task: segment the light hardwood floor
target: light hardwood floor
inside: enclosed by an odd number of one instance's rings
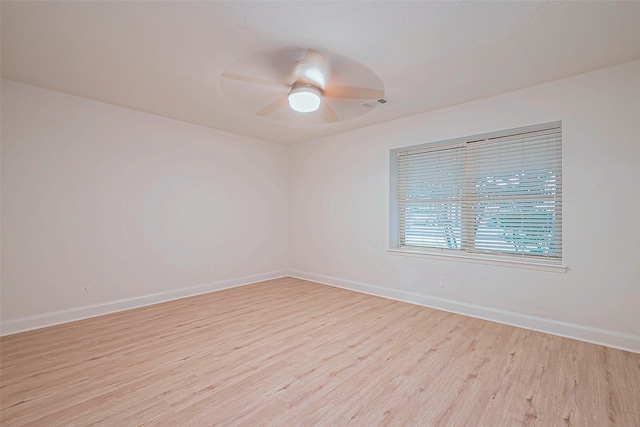
[[[122,426],[147,425],[170,426],[296,426],[300,425],[413,426],[640,426],[640,355],[353,292],[291,278],[284,278],[1,338],[0,417],[2,426]]]

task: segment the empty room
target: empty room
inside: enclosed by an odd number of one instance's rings
[[[7,426],[619,426],[640,427],[640,188],[640,100],[640,2],[520,2],[44,1],[0,1],[1,38],[0,135],[1,139],[0,426]]]

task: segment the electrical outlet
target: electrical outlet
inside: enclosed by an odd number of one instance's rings
[[[437,287],[440,288],[444,288],[444,278],[441,276],[440,275],[437,279]]]
[[[90,284],[86,284],[83,289],[84,289],[84,292],[87,293],[91,292],[92,286]]]
[[[205,276],[209,276],[211,273],[211,267],[207,266],[204,270],[204,274]]]

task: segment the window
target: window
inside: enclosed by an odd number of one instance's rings
[[[399,250],[437,252],[482,258],[515,260],[537,263],[560,264],[562,257],[562,241],[561,124],[557,122],[543,125],[399,149],[391,150],[391,245]]]

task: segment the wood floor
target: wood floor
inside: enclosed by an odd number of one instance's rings
[[[284,278],[1,338],[0,419],[2,426],[314,426],[522,426],[640,426],[640,355],[366,295],[290,278]]]

